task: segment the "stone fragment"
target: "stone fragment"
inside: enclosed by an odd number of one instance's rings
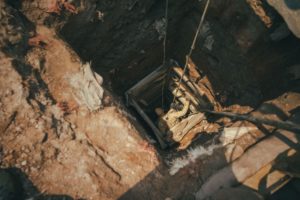
[[[268,0],[267,2],[277,10],[279,14],[283,17],[289,28],[293,33],[296,37],[300,38],[300,2],[297,0],[280,0],[282,1],[274,0]]]

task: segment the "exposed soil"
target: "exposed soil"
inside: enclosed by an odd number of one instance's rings
[[[137,114],[124,106],[124,92],[163,63],[162,27],[164,23],[165,2],[156,0],[128,0],[120,2],[115,0],[67,1],[46,0],[38,1],[23,0],[7,3],[1,1],[1,20],[0,87],[0,168],[9,169],[22,180],[23,198],[113,199],[195,199],[194,195],[206,179],[217,170],[236,159],[247,149],[266,136],[261,130],[237,140],[238,150],[234,153],[231,146],[219,148],[212,136],[202,136],[193,142],[189,150],[179,152],[175,149],[161,150],[153,137],[141,126],[142,122]],[[240,113],[248,113],[254,110],[256,115],[268,114],[268,117],[285,120],[292,116],[300,106],[299,89],[299,76],[294,66],[300,63],[300,40],[288,32],[285,36],[275,37],[276,29],[285,23],[280,16],[269,6],[258,1],[227,0],[212,2],[191,59],[211,83],[214,94],[224,110]],[[195,1],[178,0],[170,2],[167,47],[167,57],[176,60],[183,65],[204,6],[204,1]],[[104,92],[101,109],[91,111],[86,102],[78,97],[78,91],[74,85],[74,77],[81,73],[83,65],[90,61],[92,68],[104,78],[103,86]],[[245,122],[208,116],[222,127],[245,126]],[[202,155],[193,159],[189,153],[198,148],[199,143],[209,149]],[[188,161],[173,172],[175,160]],[[274,105],[269,110],[262,106],[266,105]],[[211,144],[216,145],[216,150],[210,149]],[[272,132],[268,126],[263,128]]]
[[[139,135],[135,129],[122,113],[122,109],[118,106],[107,106],[102,110],[91,114],[86,107],[78,105],[74,97],[74,92],[69,82],[69,77],[79,71],[80,63],[78,58],[61,40],[57,39],[51,30],[44,28],[37,28],[37,32],[48,39],[46,48],[34,48],[29,50],[24,60],[14,60],[2,54],[1,83],[1,126],[2,167],[17,167],[27,174],[41,192],[52,194],[66,194],[76,198],[103,199],[115,199],[154,169],[158,162],[155,153]],[[65,102],[67,107],[62,109],[60,102]],[[37,194],[29,193],[29,197]],[[140,151],[135,150],[139,146]]]

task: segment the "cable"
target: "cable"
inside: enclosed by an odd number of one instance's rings
[[[188,65],[188,58],[189,60],[191,56],[196,44],[197,39],[201,29],[203,23],[207,12],[210,1],[211,0],[207,0],[206,3],[205,7],[203,12],[197,29],[192,43],[191,46],[190,50],[186,57],[186,60],[185,65],[183,71],[183,73],[180,78],[179,83],[176,89],[175,90],[175,94],[173,98],[172,104],[174,104],[176,96],[177,93],[179,88],[181,85],[182,80],[184,75],[186,71],[186,69]]]
[[[165,16],[165,34],[163,44],[163,65],[165,65],[166,61],[166,47],[167,37],[168,21],[168,7],[169,5],[168,0],[166,0]]]
[[[255,124],[263,124],[272,126],[277,128],[286,130],[291,131],[296,133],[300,133],[300,125],[294,123],[290,121],[283,121],[273,120],[265,118],[253,116],[249,114],[242,114],[227,112],[219,112],[205,109],[201,109],[200,111],[215,115],[225,116],[231,118],[241,120],[245,120],[251,122]]]
[[[163,66],[167,65],[166,64],[166,55],[167,37],[168,21],[168,14],[169,0],[166,0],[165,11],[165,32],[163,44]],[[168,69],[167,71],[163,78],[162,89],[162,108],[164,108],[164,93],[166,81],[167,75],[168,73]]]

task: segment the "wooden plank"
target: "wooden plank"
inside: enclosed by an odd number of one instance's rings
[[[258,192],[263,195],[272,194],[288,183],[291,178],[282,172],[275,170],[272,169],[273,167],[271,163],[268,164],[261,169],[255,174],[247,179],[241,185],[246,186]]]
[[[176,88],[181,89],[185,95],[186,95],[187,99],[191,100],[192,103],[197,107],[198,107],[200,102],[198,101],[199,99],[193,96],[192,92],[187,87],[186,88],[184,84],[180,84],[180,87],[178,82],[174,82],[175,86],[172,86],[172,84],[169,85],[169,88],[173,95],[177,94],[175,93],[177,92],[179,93],[180,91],[176,91]]]
[[[136,101],[132,98],[128,97],[130,98],[130,102],[131,104],[143,118],[146,121],[153,131],[162,149],[164,149],[168,146],[167,145],[164,141],[162,137],[162,134],[157,127],[153,124],[151,120],[147,115],[140,107]]]
[[[186,97],[177,97],[177,101],[178,100],[183,104],[185,104],[187,99],[191,101],[190,104],[191,102],[190,106],[190,110],[194,113],[197,112],[197,108],[199,104],[198,103],[195,98],[190,96],[190,94],[185,91],[184,92],[184,93]],[[175,90],[176,88],[175,87],[170,85],[169,88],[171,90],[173,95],[175,95],[176,91]]]
[[[201,107],[204,108],[209,108],[213,107],[213,104],[211,102],[207,102],[205,98],[204,100],[205,93],[198,85],[192,82],[191,82],[187,76],[183,74],[183,69],[179,67],[174,67],[173,69],[176,73],[178,76],[183,78],[182,80],[185,82],[195,95],[197,97]]]
[[[172,66],[177,65],[176,61],[172,60],[170,62],[164,66],[162,65],[160,66],[155,70],[140,81],[128,90],[126,93],[129,93],[135,96],[139,96],[145,89],[146,88],[152,87],[152,85],[158,82],[161,82],[165,77],[166,73],[170,66]]]
[[[177,142],[181,141],[182,139],[190,130],[204,119],[205,119],[205,115],[202,113],[199,113],[192,115],[182,120],[181,122],[177,124],[169,130],[168,134],[170,134],[172,135],[172,139]]]
[[[290,149],[292,144],[297,144],[299,140],[299,137],[293,133],[288,131],[282,130],[278,130],[271,136],[263,140],[255,145],[249,149],[239,158],[229,165],[220,170],[209,178],[202,186],[196,195],[197,199],[201,200],[207,198],[213,194],[221,188],[227,188],[237,184],[244,182],[248,178],[252,176],[263,167],[273,161],[277,156],[286,151]]]

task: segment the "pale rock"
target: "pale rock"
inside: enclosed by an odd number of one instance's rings
[[[103,82],[103,80],[101,76],[94,72],[91,68],[90,63],[86,63],[81,66],[81,68],[80,72],[76,74],[70,75],[69,80],[70,83],[73,88],[73,94],[78,104],[81,105],[83,104],[87,106],[90,111],[95,111],[101,108],[102,106],[102,102],[104,90],[101,86]]]
[[[244,126],[246,127],[232,127],[224,128],[219,139],[223,146],[225,146],[230,143],[231,143],[235,140],[238,139],[244,135],[248,133],[257,129],[256,127],[248,127]]]
[[[296,37],[300,38],[300,2],[297,0],[280,0],[282,1],[276,0],[267,0],[267,1],[270,5],[274,7],[274,9],[278,11],[278,12],[283,18],[287,24],[289,28],[293,33]]]
[[[26,160],[22,161],[21,164],[22,166],[26,166],[27,162]]]

